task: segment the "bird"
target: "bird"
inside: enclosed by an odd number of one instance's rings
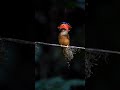
[[[60,31],[59,35],[58,36],[58,40],[60,45],[61,45],[63,52],[64,55],[66,60],[67,60],[68,64],[73,58],[73,53],[70,47],[69,48],[70,44],[70,37],[69,32],[71,28],[72,28],[70,24],[66,22],[62,22],[58,27],[58,28]],[[63,47],[63,45],[64,45],[64,46]],[[65,46],[67,47],[64,47]]]

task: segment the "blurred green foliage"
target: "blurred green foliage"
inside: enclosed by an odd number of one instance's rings
[[[67,8],[76,8],[77,7],[77,3],[76,2],[71,0],[70,2],[69,0],[68,4],[67,2],[65,6]]]
[[[42,80],[37,81],[35,85],[35,90],[70,90],[72,86],[85,86],[85,80],[78,80],[80,79],[72,80],[65,80],[60,77],[54,77],[54,78]]]

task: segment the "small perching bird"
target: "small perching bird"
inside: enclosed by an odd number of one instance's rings
[[[58,26],[58,28],[60,31],[58,38],[59,43],[63,49],[63,53],[68,62],[72,60],[73,58],[73,53],[70,47],[69,48],[70,42],[70,37],[68,33],[72,27],[71,27],[69,23],[63,22]],[[62,47],[62,45],[68,46],[66,47]]]

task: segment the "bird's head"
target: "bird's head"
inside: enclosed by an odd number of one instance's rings
[[[65,22],[62,22],[58,27],[58,29],[62,31],[66,31],[69,32],[71,28],[72,28],[70,24]]]

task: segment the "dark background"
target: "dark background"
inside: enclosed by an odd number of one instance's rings
[[[20,0],[18,1],[5,1],[1,3],[1,21],[0,36],[3,37],[8,37],[27,40],[32,41],[42,41],[52,43],[58,43],[56,37],[59,32],[56,27],[58,26],[61,21],[66,21],[70,23],[74,29],[81,28],[77,30],[80,32],[79,30],[84,31],[84,23],[85,25],[85,35],[83,33],[79,33],[82,35],[83,39],[82,39],[75,34],[78,33],[74,30],[70,32],[71,36],[73,40],[72,45],[82,46],[89,47],[107,49],[120,51],[120,40],[119,42],[120,34],[120,30],[119,32],[120,26],[119,28],[120,24],[119,2],[116,0],[95,0],[89,1],[85,11],[81,8],[73,5],[74,7],[67,6],[66,3],[70,0],[66,0],[66,2],[62,0],[58,1],[54,1],[48,0],[47,1],[43,0],[27,1]],[[118,87],[119,87],[120,73],[120,64],[119,66],[120,60],[119,62],[120,56],[118,55],[110,55],[109,58],[109,64],[102,62],[96,67],[97,69],[92,77],[86,80],[86,89],[89,90],[112,90]],[[24,89],[29,90],[30,90],[29,87],[25,87]],[[64,12],[65,8],[66,6],[67,8],[67,12]],[[25,83],[29,86],[31,84],[27,83]],[[31,74],[31,71],[26,74]],[[34,78],[28,78],[31,80]],[[12,89],[15,86],[11,86]],[[39,18],[41,20],[38,20],[38,16]],[[30,56],[28,54],[28,56],[26,58]],[[14,85],[16,86],[15,82]],[[86,15],[85,17],[83,16]],[[21,53],[23,52],[22,50]]]
[[[3,57],[2,60],[3,58],[2,62],[0,59],[0,90],[26,90],[24,89],[30,90],[34,90],[35,86],[34,85],[35,77],[34,70],[35,72],[35,67],[34,56],[35,52],[34,52],[35,50],[33,45],[28,45],[17,43],[6,41],[2,41],[2,47],[0,48],[4,49],[2,53],[4,53],[2,57]]]
[[[85,21],[84,22],[85,16],[85,11],[84,7],[82,8],[76,5],[76,1],[72,1],[72,0],[68,4],[68,0],[64,1],[64,0],[59,1],[55,0],[50,0],[46,1],[42,0],[37,0],[35,1],[27,1],[29,2],[21,1],[17,1],[3,2],[4,7],[0,8],[2,9],[1,11],[2,15],[1,20],[2,25],[1,26],[0,36],[2,37],[6,37],[19,39],[31,41],[40,41],[52,43],[58,43],[58,37],[59,31],[57,27],[61,22],[65,21],[71,24],[72,28],[73,28],[70,33],[71,39],[71,45],[84,46],[85,44],[84,40]],[[71,79],[84,79],[84,73],[79,73],[84,71],[84,63],[83,60],[79,62],[79,58],[77,58],[75,63],[74,60],[69,70],[62,54],[61,52],[61,57],[56,59],[57,58],[53,59],[54,57],[53,55],[57,53],[54,49],[54,47],[42,46],[42,57],[44,58],[40,58],[41,62],[43,59],[43,63],[36,63],[39,64],[33,63],[33,58],[35,58],[35,52],[36,54],[35,46],[30,45],[26,44],[26,45],[22,44],[5,41],[0,42],[4,43],[3,47],[6,49],[4,50],[9,52],[4,52],[5,54],[4,58],[5,58],[7,64],[2,63],[1,66],[1,78],[0,82],[1,84],[0,89],[2,90],[6,89],[7,90],[11,89],[14,90],[33,90],[33,89],[35,85],[35,81],[36,77],[32,74],[34,73],[35,75],[36,66],[38,70],[38,71],[41,75],[40,77],[38,73],[38,78],[36,79],[47,79],[60,75],[67,81]],[[85,88],[80,86],[74,87],[73,85],[72,90],[80,89],[84,89]],[[77,63],[79,67],[83,67],[82,68],[80,72],[80,68],[76,69],[76,65]],[[45,73],[44,75],[44,73],[47,68],[49,70],[47,74]],[[57,52],[61,50],[61,48],[57,48]],[[12,69],[10,67],[14,66]],[[85,4],[85,2],[82,3]],[[39,69],[40,67],[41,71]],[[6,75],[5,77],[3,76]]]
[[[91,0],[93,1],[89,1],[89,4],[87,9],[86,9],[88,12],[87,20],[86,23],[87,23],[85,33],[85,46],[88,47],[93,47],[105,49],[120,51],[120,43],[119,38],[120,38],[119,34],[120,34],[119,28],[120,30],[120,24],[119,19],[120,21],[119,14],[120,16],[119,9],[120,11],[119,2],[118,0]],[[110,54],[110,56],[108,56],[108,64],[106,64],[102,61],[101,60],[99,64],[97,68],[96,66],[95,74],[91,78],[87,79],[86,86],[88,87],[85,89],[90,90],[110,90],[119,89],[120,71],[120,55]]]

